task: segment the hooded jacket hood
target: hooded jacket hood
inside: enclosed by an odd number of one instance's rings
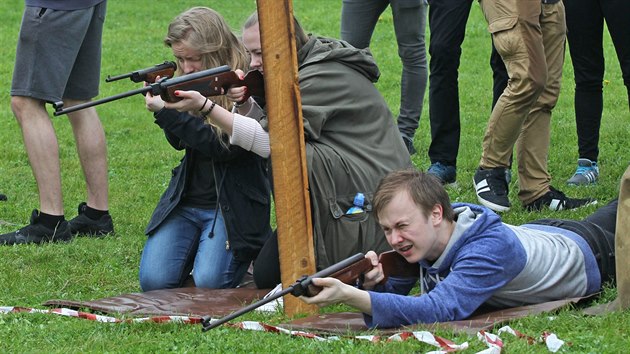
[[[316,63],[328,61],[336,61],[354,69],[373,82],[377,82],[380,76],[380,72],[376,63],[369,49],[357,49],[345,41],[327,38],[311,36],[309,40],[298,52],[298,62],[300,68]]]

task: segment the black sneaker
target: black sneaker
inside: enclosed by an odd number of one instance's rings
[[[589,205],[596,204],[596,200],[591,198],[579,199],[569,198],[562,192],[550,186],[550,191],[545,194],[531,203],[525,205],[525,209],[529,211],[540,211],[544,206],[554,211],[574,209]]]
[[[109,214],[102,215],[98,220],[94,220],[85,215],[85,211],[87,207],[87,203],[83,202],[78,205],[78,215],[69,221],[71,231],[72,235],[99,237],[105,236],[109,234],[114,234],[113,220]]]
[[[39,222],[39,212],[35,209],[32,213],[30,220],[30,224],[14,232],[0,235],[0,245],[26,244],[31,243],[40,244],[46,242],[63,242],[72,240],[72,236],[68,222],[64,220],[58,224],[56,228],[48,228]]]
[[[473,178],[476,194],[480,203],[485,206],[497,212],[509,211],[511,205],[508,196],[508,185],[506,179],[506,168],[483,169],[478,168]]]
[[[0,201],[5,201],[7,200],[7,196],[3,194],[0,194]]]

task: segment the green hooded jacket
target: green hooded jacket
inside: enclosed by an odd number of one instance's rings
[[[378,253],[391,249],[374,217],[369,203],[381,178],[391,171],[412,166],[409,154],[404,145],[393,116],[384,99],[373,83],[378,80],[380,72],[369,50],[356,49],[346,42],[332,39],[312,37],[298,52],[298,68],[304,129],[315,248],[318,269],[325,267],[360,252],[374,251]],[[365,212],[357,214],[345,213],[352,205],[354,197],[359,192],[365,195],[366,203]]]

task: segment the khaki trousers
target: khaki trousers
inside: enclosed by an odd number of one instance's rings
[[[509,78],[508,84],[491,114],[483,141],[483,151],[479,167],[486,168],[508,167],[515,146],[518,166],[519,198],[523,204],[531,203],[549,191],[551,177],[548,172],[547,164],[550,141],[550,128],[551,110],[555,107],[559,95],[565,49],[566,27],[564,6],[562,1],[554,4],[541,4],[541,0],[480,0],[481,7],[488,23],[495,47],[505,63]]]

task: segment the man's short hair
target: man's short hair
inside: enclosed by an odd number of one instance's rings
[[[392,200],[399,191],[407,191],[414,202],[422,211],[424,215],[428,217],[435,205],[441,205],[443,210],[443,219],[450,221],[454,221],[454,212],[448,194],[438,178],[431,174],[425,173],[412,168],[412,169],[397,170],[390,173],[381,180],[377,188],[373,201],[375,217],[379,220],[379,214]]]

